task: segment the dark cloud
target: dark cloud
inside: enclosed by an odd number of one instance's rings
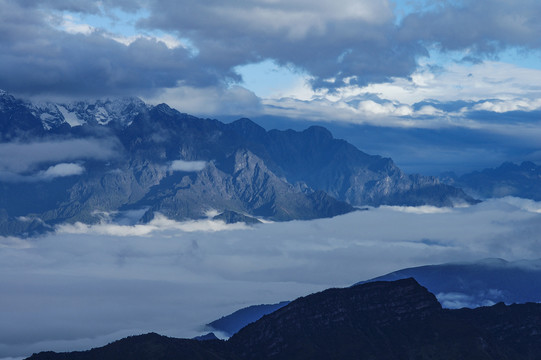
[[[42,10],[21,7],[18,3],[8,0],[0,0],[0,68],[10,70],[0,72],[0,87],[15,93],[29,95],[44,94],[80,96],[98,96],[128,94],[149,95],[164,88],[176,86],[178,82],[190,85],[204,86],[217,83],[223,79],[221,74],[201,66],[188,50],[182,47],[170,49],[164,43],[151,38],[139,38],[127,46],[110,38],[109,34],[97,30],[87,34],[74,34],[56,29],[49,20],[52,15]]]
[[[18,3],[23,7],[30,9],[36,8],[41,9],[49,9],[61,11],[67,11],[88,14],[102,14],[105,12],[115,9],[120,9],[129,12],[134,12],[140,9],[146,2],[145,0],[103,0],[99,1],[91,0],[43,0],[38,2],[31,0],[18,0]]]
[[[538,35],[541,26],[537,20],[541,5],[534,0],[521,1],[520,6],[501,0],[428,1],[398,22],[393,10],[395,5],[389,0],[292,1],[236,0],[229,1],[117,0],[100,1],[48,0],[44,2],[0,0],[0,67],[11,70],[0,73],[0,88],[25,95],[51,93],[75,96],[128,94],[151,96],[162,90],[182,85],[197,88],[228,85],[241,79],[235,67],[269,59],[312,76],[312,86],[332,89],[348,84],[378,83],[394,77],[408,77],[418,68],[418,58],[429,55],[427,49],[435,44],[442,50],[467,50],[463,60],[476,62],[497,56],[499,51],[512,47],[524,49],[539,49],[541,41]],[[117,10],[138,15],[138,28],[144,33],[159,30],[185,40],[187,47],[168,48],[163,42],[151,37],[141,38],[127,45],[114,40],[104,29],[75,34],[61,30],[62,12],[105,16],[112,21],[118,20]]]
[[[541,24],[538,19],[541,13],[541,2],[534,0],[524,0],[519,3],[502,0],[472,0],[452,1],[428,0],[427,6],[433,5],[430,11],[412,13],[403,19],[400,36],[404,40],[419,40],[440,45],[443,50],[461,50],[468,49],[485,58],[495,55],[501,50],[510,47],[518,47],[528,49],[539,49],[541,45],[541,39],[538,35],[541,31]]]
[[[28,1],[1,0],[0,33],[0,67],[12,69],[0,76],[0,86],[12,92],[24,94],[57,93],[74,95],[131,93],[145,95],[154,90],[174,87],[179,83],[201,87],[231,81],[240,81],[240,76],[233,70],[236,66],[271,59],[282,65],[291,65],[314,76],[314,86],[335,88],[351,77],[350,82],[364,83],[384,80],[392,76],[406,76],[415,69],[417,56],[426,52],[414,42],[397,42],[391,6],[386,0],[380,2],[343,0],[338,4],[322,1],[308,3],[302,0],[288,2],[242,1],[221,2],[175,1],[150,1],[146,4],[121,1],[108,1],[99,6],[89,1],[50,0],[36,5]],[[196,50],[179,47],[172,50],[157,40],[141,39],[127,46],[111,39],[108,33],[97,31],[86,34],[74,34],[59,30],[51,25],[61,23],[59,12],[64,11],[115,16],[107,11],[116,8],[131,11],[146,9],[150,15],[138,22],[142,29],[171,32],[193,44]],[[334,82],[324,81],[333,77]]]
[[[416,40],[398,42],[391,4],[386,1],[373,2],[344,0],[339,2],[319,1],[309,2],[300,0],[283,2],[250,1],[242,0],[223,2],[218,1],[202,2],[189,0],[179,6],[177,1],[156,1],[152,3],[150,16],[139,23],[140,27],[178,32],[182,36],[190,38],[199,51],[199,59],[225,71],[237,65],[271,59],[282,65],[291,64],[314,75],[314,86],[332,88],[343,84],[344,79],[354,77],[353,82],[364,83],[384,80],[392,76],[406,76],[416,68],[416,57],[426,54],[425,50],[417,44]],[[332,78],[334,82],[324,81]]]

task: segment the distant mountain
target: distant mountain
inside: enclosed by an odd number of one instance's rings
[[[491,305],[500,302],[508,304],[534,302],[541,302],[541,259],[535,260],[524,260],[512,262],[508,262],[502,259],[486,259],[480,261],[465,263],[454,263],[416,267],[399,270],[361,283],[376,281],[391,281],[413,277],[423,286],[436,295],[441,304],[446,308],[475,307]]]
[[[96,222],[110,215],[124,211],[147,209],[139,221],[151,221],[157,212],[176,220],[204,218],[212,211],[226,214],[221,219],[229,222],[260,218],[278,221],[329,217],[353,211],[355,206],[372,205],[422,205],[449,206],[476,202],[459,189],[440,183],[436,178],[405,174],[389,159],[364,153],[345,141],[336,139],[323,127],[311,127],[303,131],[266,131],[248,119],[241,119],[229,124],[209,119],[203,119],[181,113],[164,104],[150,106],[135,98],[59,104],[49,103],[28,103],[3,92],[0,96],[0,148],[26,154],[33,149],[45,149],[35,159],[19,165],[7,159],[0,163],[0,207],[5,214],[0,222],[0,235],[28,235],[62,222]],[[22,218],[43,223],[43,228],[35,226]],[[47,155],[50,148],[58,149]],[[81,151],[88,146],[92,151]],[[230,216],[233,212],[243,216]]]
[[[263,304],[250,306],[239,310],[229,315],[227,315],[208,324],[206,326],[215,331],[219,331],[228,336],[232,336],[242,328],[249,324],[258,320],[264,316],[273,312],[289,304],[291,301],[284,301],[276,304]]]
[[[460,187],[473,196],[483,198],[495,198],[509,196],[531,199],[537,201],[541,201],[541,167],[531,162],[524,162],[519,165],[509,162],[507,162],[496,168],[473,172],[457,177],[452,175],[447,177],[446,182],[451,185]]]
[[[395,281],[400,279],[413,278],[435,295],[444,308],[454,309],[463,307],[474,308],[493,305],[500,302],[507,304],[534,302],[541,302],[541,259],[535,260],[524,260],[512,262],[508,262],[502,259],[484,259],[479,261],[464,263],[450,263],[438,265],[430,265],[403,269],[381,276],[354,284],[357,285],[377,281]],[[255,321],[288,304],[289,300],[272,305],[256,305],[241,309],[208,324],[211,329],[222,332],[230,336],[248,324]]]
[[[434,296],[412,279],[405,279],[392,282],[374,282],[342,289],[331,289],[298,299],[242,329],[227,341],[212,340],[204,341],[176,339],[150,334],[126,338],[103,347],[81,352],[59,354],[48,352],[31,355],[30,360],[62,360],[154,359],[227,359],[231,360],[268,359],[308,360],[331,359],[431,359],[436,360],[467,359],[486,360],[541,359],[541,304],[528,304],[507,306],[502,303],[477,309],[443,310]]]

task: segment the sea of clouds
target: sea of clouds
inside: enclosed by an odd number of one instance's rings
[[[438,208],[380,207],[327,219],[260,224],[250,227],[243,224],[228,224],[208,219],[178,223],[159,215],[149,224],[113,223],[107,220],[95,225],[75,224],[58,226],[52,235],[26,239],[0,237],[0,353],[0,359],[17,359],[45,350],[65,351],[89,349],[123,337],[153,331],[169,336],[192,337],[203,333],[205,324],[245,306],[291,299],[330,287],[345,286],[406,267],[460,261],[472,261],[485,258],[503,258],[507,260],[535,259],[541,251],[541,203],[517,198],[503,198],[464,208],[442,209]]]

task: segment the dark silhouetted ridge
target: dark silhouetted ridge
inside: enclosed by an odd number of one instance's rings
[[[435,297],[413,279],[409,278],[392,282],[374,282],[341,289],[331,289],[298,299],[242,329],[226,342],[217,340],[202,341],[169,338],[153,334],[130,337],[90,351],[58,354],[47,352],[32,355],[31,360],[94,360],[123,359],[128,360],[209,359],[239,360],[260,359],[316,360],[331,359],[367,359],[390,360],[416,359],[423,360],[453,360],[457,359],[476,360],[528,360],[541,359],[541,304],[529,304],[506,306],[502,304],[477,309],[443,310]]]

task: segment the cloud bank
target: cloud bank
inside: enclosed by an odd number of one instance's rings
[[[55,234],[33,239],[0,238],[0,284],[3,294],[0,298],[0,358],[27,356],[36,351],[88,349],[128,335],[154,331],[171,336],[190,337],[200,334],[203,324],[248,305],[277,302],[334,286],[345,286],[403,268],[429,264],[497,257],[509,260],[532,259],[541,252],[541,242],[538,236],[541,230],[540,204],[513,198],[487,201],[469,208],[456,208],[444,213],[429,211],[415,213],[399,208],[387,207],[352,213],[330,219],[263,224],[252,227],[208,221],[179,223],[158,217],[147,225],[119,225],[105,222],[89,226],[79,224],[59,226]],[[445,294],[441,297],[450,303],[468,302],[459,294]]]
[[[184,85],[200,88],[241,81],[235,67],[271,60],[283,66],[290,66],[309,75],[314,88],[335,89],[345,86],[385,82],[392,78],[407,78],[418,69],[420,59],[426,58],[433,48],[444,53],[463,52],[464,58],[475,62],[496,58],[503,51],[509,49],[540,50],[538,17],[541,7],[533,0],[523,1],[520,6],[503,1],[486,0],[397,2],[386,0],[319,0],[308,3],[303,0],[278,1],[246,0],[200,2],[193,0],[173,1],[167,0],[134,1],[114,0],[98,2],[53,0],[40,2],[1,0],[0,29],[0,66],[11,69],[0,76],[0,86],[10,91],[23,94],[54,93],[68,95],[122,94],[127,95],[147,95]],[[115,26],[116,22],[131,26],[131,33],[121,33]],[[84,22],[90,15],[102,19],[96,26]]]
[[[28,143],[1,143],[0,148],[0,180],[9,182],[50,180],[59,177],[79,175],[85,171],[84,166],[77,162],[65,162],[70,161],[97,160],[102,161],[113,159],[119,155],[120,146],[117,139],[74,139],[54,141],[53,140]],[[47,168],[39,170],[45,166]]]

